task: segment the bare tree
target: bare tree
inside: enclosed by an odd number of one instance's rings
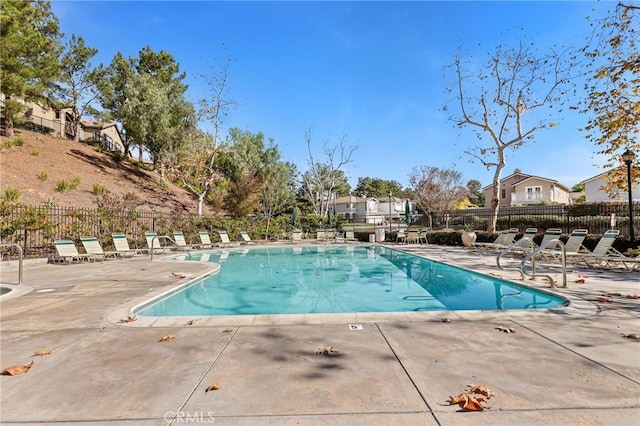
[[[437,167],[425,166],[414,167],[409,176],[409,183],[414,193],[416,203],[419,208],[426,213],[428,220],[428,227],[432,228],[432,213],[437,212],[446,213],[457,203],[466,197],[469,192],[463,185],[462,180],[462,174],[458,171],[451,169],[441,169]]]
[[[302,176],[302,190],[305,196],[315,210],[321,217],[327,214],[330,203],[330,197],[336,195],[336,190],[342,186],[347,185],[343,169],[347,165],[352,162],[352,156],[359,146],[347,146],[347,137],[343,136],[339,144],[332,147],[325,143],[322,148],[326,158],[326,162],[318,162],[315,158],[312,151],[312,134],[310,129],[305,137],[307,143],[309,156],[307,161],[308,169]]]
[[[520,42],[516,47],[498,46],[485,64],[471,66],[463,61],[463,56],[459,50],[453,65],[456,79],[455,87],[449,90],[455,94],[458,112],[450,119],[460,128],[471,126],[480,143],[464,152],[471,156],[471,161],[478,161],[489,170],[494,169],[491,206],[492,214],[489,230],[495,232],[499,207],[500,179],[502,171],[506,165],[506,153],[507,149],[516,150],[526,143],[532,141],[536,132],[557,125],[551,120],[553,112],[548,109],[546,114],[526,114],[536,110],[540,110],[544,107],[551,108],[556,104],[562,103],[563,87],[570,79],[569,72],[571,67],[565,53],[537,54],[530,45]],[[532,123],[524,121],[525,114],[540,117]]]
[[[222,180],[223,176],[216,166],[216,158],[223,148],[223,141],[221,135],[222,127],[224,119],[235,104],[235,102],[227,98],[228,86],[228,66],[232,59],[228,59],[216,72],[215,68],[213,74],[201,76],[209,87],[209,97],[199,101],[198,121],[207,123],[211,128],[210,132],[197,131],[189,146],[189,150],[180,162],[178,175],[184,186],[197,197],[197,213],[200,217],[203,212],[203,205],[213,187]]]

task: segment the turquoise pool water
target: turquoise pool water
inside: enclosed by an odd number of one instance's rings
[[[222,266],[219,273],[195,282],[136,309],[136,314],[150,316],[295,314],[322,313],[387,312],[465,310],[491,310],[553,308],[567,303],[566,299],[544,292],[537,291],[499,279],[380,246],[312,246],[308,247],[287,247],[218,251],[207,253],[176,256],[180,260],[207,261],[218,262]]]

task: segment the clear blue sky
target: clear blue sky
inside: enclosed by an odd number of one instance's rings
[[[314,154],[320,160],[323,142],[336,145],[344,135],[351,145],[359,145],[354,162],[345,170],[353,187],[360,176],[395,180],[407,187],[410,170],[416,166],[454,167],[463,172],[464,180],[479,179],[483,186],[490,184],[493,172],[471,163],[463,151],[476,142],[470,132],[461,134],[440,110],[450,97],[446,93],[445,64],[450,64],[458,46],[491,52],[497,44],[514,42],[523,35],[533,37],[540,48],[554,44],[580,46],[590,31],[586,16],[602,15],[615,2],[325,2],[111,1],[52,1],[63,33],[83,36],[87,45],[100,50],[94,61],[108,64],[118,51],[135,58],[143,47],[170,52],[188,76],[189,98],[194,101],[205,95],[205,86],[196,76],[209,72],[216,61],[230,57],[236,60],[229,69],[230,95],[238,104],[225,124],[273,138],[286,160],[296,163],[300,172],[307,169],[306,131],[312,129]],[[523,172],[555,179],[569,187],[600,172],[604,159],[595,155],[595,148],[579,130],[586,118],[567,111],[557,119],[559,125],[536,136],[536,141],[508,155],[503,177],[519,167]]]

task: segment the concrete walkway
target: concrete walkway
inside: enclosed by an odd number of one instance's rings
[[[571,306],[552,310],[485,312],[481,311],[425,312],[415,315],[392,314],[306,315],[239,318],[142,318],[127,324],[117,322],[128,315],[132,306],[210,271],[214,264],[165,262],[145,257],[66,266],[46,264],[26,265],[21,296],[0,298],[1,368],[35,361],[29,373],[0,379],[0,423],[5,424],[41,424],[158,425],[176,424],[269,425],[640,425],[640,341],[624,336],[640,332],[640,301],[626,296],[640,296],[640,274],[572,269],[568,275],[568,288],[550,290],[571,299]],[[518,272],[497,270],[494,256],[476,254],[460,248],[411,245],[393,247],[521,283]],[[491,409],[481,412],[463,412],[446,402],[472,384],[487,384],[495,395],[487,401]],[[17,281],[17,271],[2,269],[2,285]],[[549,290],[547,281],[538,278],[525,284]],[[316,353],[330,345],[339,352],[324,355]],[[54,349],[45,357],[31,355],[40,349]],[[502,333],[498,326],[513,327],[516,333]],[[163,343],[158,340],[171,333],[177,338]],[[216,382],[218,390],[204,391]],[[199,319],[189,327],[187,320]]]

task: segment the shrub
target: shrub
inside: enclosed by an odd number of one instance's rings
[[[71,188],[70,189],[70,185],[68,182],[64,180],[61,180],[56,182],[56,190],[59,192],[63,193],[67,193]]]
[[[14,146],[20,147],[24,145],[24,140],[19,136],[15,136],[11,138]]]
[[[54,197],[50,197],[42,204],[46,207],[55,207],[57,204],[57,199]]]
[[[18,188],[7,187],[4,191],[4,200],[8,202],[16,202],[19,198],[21,194],[19,189]]]
[[[104,185],[98,184],[93,184],[92,193],[97,196],[104,194],[105,190],[105,189]]]
[[[37,174],[38,179],[44,182],[48,179],[48,171],[44,170],[43,170],[41,171],[40,171],[38,175]]]
[[[69,189],[75,189],[79,186],[80,182],[80,177],[76,176],[74,177],[73,177],[69,184]]]
[[[118,151],[117,151],[113,153],[114,162],[115,161],[118,163],[122,162],[125,158],[125,156],[122,152]]]
[[[32,149],[30,153],[30,155],[34,156],[38,156],[40,154],[39,150],[35,149]]]

